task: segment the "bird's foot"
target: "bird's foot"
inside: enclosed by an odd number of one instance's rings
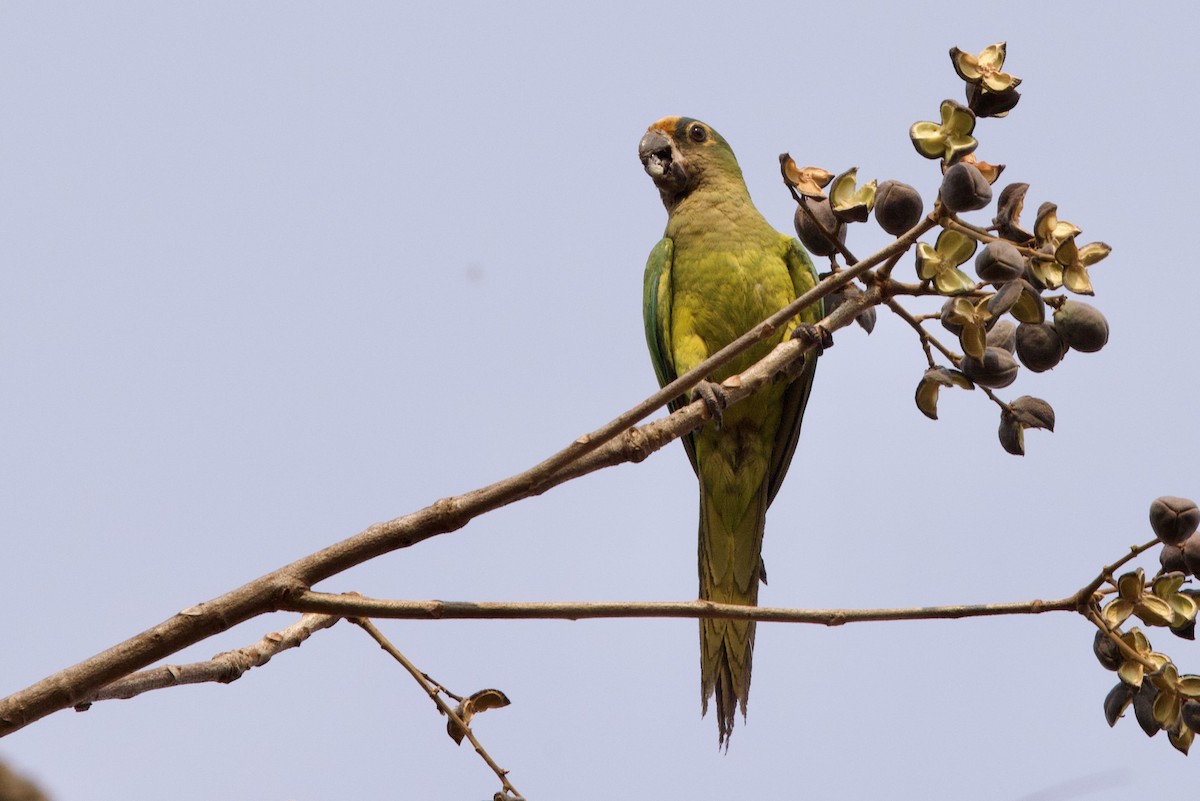
[[[834,345],[832,333],[822,325],[802,322],[792,330],[791,337],[813,347],[819,355]]]
[[[809,323],[799,323],[792,332],[790,337],[810,346],[812,350],[799,359],[792,362],[782,371],[786,381],[790,381],[799,377],[824,350],[833,346],[833,341],[831,332],[823,326]]]
[[[720,385],[703,379],[699,384],[694,387],[691,394],[692,400],[701,400],[709,413],[710,418],[714,420],[719,428],[721,424],[723,410],[728,406],[728,400],[726,392]]]

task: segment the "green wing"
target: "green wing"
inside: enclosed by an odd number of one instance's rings
[[[647,262],[644,277],[643,313],[646,338],[652,361],[660,387],[664,386],[677,378],[670,347],[671,296],[671,273],[673,258],[673,243],[669,238],[663,238],[652,251]],[[692,434],[683,436],[683,443],[693,470],[697,469],[694,443]],[[670,401],[669,407],[672,412],[684,405],[686,400],[683,396]]]
[[[669,347],[669,329],[671,310],[670,286],[673,246],[670,239],[663,238],[652,251],[647,262],[644,275],[643,311],[646,340],[660,388],[676,378]]]
[[[805,410],[810,394],[816,367],[817,354],[811,351],[806,354],[804,368],[785,391],[782,416],[776,442],[771,457],[767,505],[771,503],[781,486],[795,451]],[[813,288],[818,281],[816,269],[806,251],[796,239],[791,239],[786,246],[784,257],[797,297]],[[799,316],[801,322],[815,323],[824,317],[823,302],[819,301],[804,309]]]

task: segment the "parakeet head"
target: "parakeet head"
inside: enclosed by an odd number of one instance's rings
[[[639,159],[659,190],[664,204],[669,211],[692,192],[707,185],[742,185],[742,175],[732,150],[723,137],[708,125],[695,119],[674,116],[661,119],[649,128],[639,143]]]

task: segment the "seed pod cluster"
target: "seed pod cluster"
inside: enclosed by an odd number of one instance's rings
[[[1046,401],[1026,395],[1008,404],[994,393],[1019,381],[1022,367],[1035,374],[1058,367],[1069,350],[1087,354],[1104,348],[1109,336],[1108,323],[1098,309],[1069,295],[1095,294],[1089,270],[1112,250],[1102,242],[1077,243],[1083,229],[1060,217],[1057,203],[1041,202],[1029,230],[1020,222],[1029,183],[998,184],[1005,165],[983,160],[976,129],[979,119],[1004,117],[1018,105],[1020,79],[1004,71],[1005,45],[999,42],[976,54],[953,48],[950,53],[953,68],[966,85],[966,101],[943,99],[934,119],[915,122],[908,133],[917,154],[937,164],[941,173],[931,214],[916,187],[895,179],[861,181],[855,166],[836,173],[816,166],[799,167],[787,152],[780,156],[781,176],[798,205],[793,219],[798,238],[813,256],[830,258],[830,272],[856,268],[846,242],[849,228],[874,216],[879,227],[905,247],[890,247],[871,259],[881,265],[861,275],[861,284],[847,284],[825,298],[826,313],[868,287],[911,325],[919,327],[929,368],[922,374],[913,398],[922,414],[937,420],[937,404],[941,388],[982,389],[1002,407],[998,436],[1005,451],[1023,455],[1026,428],[1053,430],[1053,410]],[[912,314],[896,306],[902,298],[940,296],[945,299],[940,315]],[[906,251],[914,254],[917,285],[891,276]],[[935,316],[957,341],[957,347],[926,327]],[[868,334],[875,325],[874,306],[855,316]],[[966,217],[985,209],[996,202],[990,225]],[[919,231],[931,233],[914,242],[907,237]]]
[[[1200,675],[1181,674],[1169,656],[1153,649],[1146,634],[1137,626],[1122,629],[1131,618],[1149,627],[1166,627],[1179,638],[1194,640],[1200,590],[1185,586],[1189,574],[1196,575],[1200,568],[1200,508],[1192,499],[1165,495],[1152,501],[1149,517],[1151,527],[1162,546],[1160,553],[1161,572],[1149,579],[1140,567],[1116,578],[1116,593],[1107,597],[1095,620],[1099,628],[1093,643],[1093,654],[1105,669],[1115,671],[1121,682],[1108,693],[1103,703],[1105,718],[1111,727],[1132,706],[1137,723],[1149,737],[1163,730],[1172,746],[1186,754],[1200,728]]]
[[[957,338],[962,355],[954,364],[971,383],[994,390],[1008,386],[1017,379],[1020,366],[1039,374],[1059,365],[1069,350],[1090,354],[1103,348],[1109,337],[1108,321],[1095,306],[1064,296],[1042,295],[1060,287],[1075,292],[1092,290],[1085,269],[1108,253],[1108,247],[1098,244],[1079,247],[1073,243],[1081,229],[1058,218],[1056,204],[1042,204],[1034,234],[1022,229],[1019,218],[1028,184],[1010,184],[1000,195],[1000,211],[992,222],[999,238],[975,237],[967,225],[946,226],[933,244],[917,243],[917,275],[931,291],[948,296],[938,317],[943,327]],[[943,208],[956,212],[980,209],[991,201],[990,181],[1000,170],[976,161],[971,153],[945,169],[939,198]],[[999,437],[1003,449],[1014,454],[1024,454],[1023,431],[1031,425],[1008,408],[1002,412]],[[928,416],[935,416],[936,392],[928,387],[928,373],[922,380],[919,408]],[[973,255],[975,278],[964,273],[963,266]]]

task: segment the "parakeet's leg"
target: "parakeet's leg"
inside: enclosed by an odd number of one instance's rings
[[[799,322],[791,333],[791,337],[813,346],[819,354],[832,347],[834,343],[832,333],[822,325],[804,322]]]
[[[833,346],[832,334],[822,326],[804,322],[799,322],[790,335],[792,339],[798,340],[813,347],[813,352],[805,358],[794,361],[783,373],[787,381],[796,379],[808,370],[812,359],[824,352],[824,350]]]
[[[711,417],[716,423],[719,429],[721,425],[724,410],[728,405],[727,394],[719,384],[705,380],[703,380],[692,390],[692,400],[702,400]]]

